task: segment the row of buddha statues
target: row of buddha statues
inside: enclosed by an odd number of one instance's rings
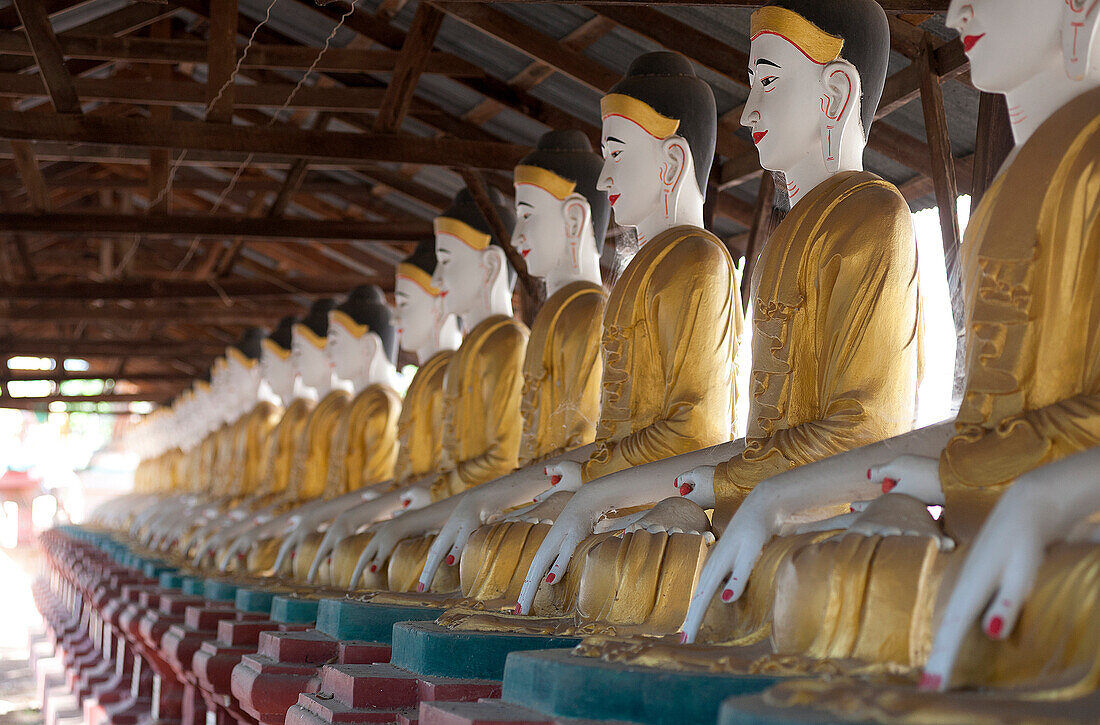
[[[393,311],[377,287],[357,287],[343,301],[317,300],[302,319],[284,319],[270,335],[252,329],[188,393],[144,423],[131,440],[144,453],[135,493],[102,507],[97,521],[201,569],[356,592],[372,601],[441,607],[445,626],[480,631],[587,635],[579,651],[608,661],[685,670],[802,675],[768,691],[769,702],[935,721],[953,708],[1065,707],[1100,687],[1100,551],[1092,525],[1100,507],[1100,10],[1096,0],[952,0],[946,22],[962,35],[975,87],[1006,96],[1016,146],[974,212],[960,250],[966,317],[965,392],[955,419],[914,430],[915,397],[923,366],[921,296],[911,212],[897,187],[862,168],[864,152],[884,88],[890,50],[889,20],[875,0],[772,0],[752,14],[748,96],[742,115],[766,169],[783,175],[791,207],[754,264],[746,320],[735,265],[724,243],[704,228],[704,204],[718,129],[714,94],[685,58],[667,51],[642,54],[601,101],[602,154],[579,131],[550,131],[514,170],[514,210],[493,199],[511,239],[500,238],[468,191],[462,191],[396,273]],[[548,293],[530,329],[513,317],[510,243]],[[601,279],[600,255],[611,212],[617,225],[634,229],[641,247],[611,285]],[[419,364],[403,397],[395,366],[398,342]],[[932,692],[982,687],[993,699],[960,702]],[[748,400],[747,434],[732,441],[737,398]],[[737,388],[739,347],[752,349],[747,388]]]

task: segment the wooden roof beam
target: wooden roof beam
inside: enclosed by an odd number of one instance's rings
[[[939,13],[946,12],[949,6],[950,0],[878,0],[885,10],[892,13]],[[489,3],[527,4],[550,3],[566,5],[590,4],[590,0],[455,0],[455,4],[474,5]],[[706,5],[713,7],[755,8],[764,5],[768,0],[707,0]],[[662,6],[699,5],[701,0],[649,0],[649,4]],[[614,5],[634,5],[638,0],[605,0],[599,4]]]
[[[276,280],[230,278],[216,282],[171,280],[108,282],[14,282],[0,288],[0,301],[20,303],[31,301],[49,301],[65,303],[92,303],[98,301],[118,301],[123,300],[165,302],[169,300],[215,302],[225,298],[257,300],[321,297],[343,294],[358,284],[377,284],[385,290],[393,289],[393,276],[368,277],[361,275],[329,275],[322,277],[292,277]]]
[[[62,53],[48,15],[46,6],[39,0],[13,0],[24,27],[24,31],[48,91],[51,102],[58,113],[81,114],[79,98],[68,70],[65,66]]]
[[[405,116],[408,112],[417,83],[426,66],[427,59],[442,24],[443,12],[426,2],[418,5],[409,30],[405,37],[399,58],[374,124],[374,131],[378,133],[392,133],[398,131]]]
[[[225,345],[207,342],[153,341],[147,339],[97,340],[62,338],[19,338],[6,336],[0,339],[0,347],[7,355],[23,355],[53,357],[198,357],[215,356],[223,353]]]

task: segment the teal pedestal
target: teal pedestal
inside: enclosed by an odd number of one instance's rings
[[[324,599],[319,602],[316,620],[316,629],[340,641],[350,640],[391,644],[394,625],[399,622],[435,620],[444,610],[436,608],[375,604],[343,599]]]
[[[265,613],[270,614],[275,596],[275,593],[267,590],[242,587],[237,589],[234,601],[235,603],[235,608],[243,612],[254,613]]]
[[[402,622],[393,627],[391,663],[415,674],[455,678],[500,680],[504,678],[505,664],[509,654],[522,651],[554,649],[573,647],[581,641],[579,637],[525,635],[506,633],[454,631],[430,622]]]
[[[808,708],[777,708],[766,704],[761,694],[732,697],[723,702],[716,725],[814,725],[837,722],[835,716]],[[876,725],[872,722],[861,722],[844,720],[845,725]]]
[[[235,601],[238,586],[231,583],[214,579],[206,579],[204,583],[204,597],[209,600],[218,601]]]
[[[503,679],[503,699],[555,717],[587,718],[594,720],[623,720],[650,725],[679,725],[683,723],[715,723],[724,700],[732,696],[758,693],[780,680],[765,676],[743,676],[693,672],[679,672],[622,665],[574,655],[571,650],[548,650],[539,652],[515,652],[508,656]]]
[[[306,599],[290,596],[275,596],[272,601],[271,610],[271,619],[282,624],[308,624],[313,622],[317,619],[320,600]]]

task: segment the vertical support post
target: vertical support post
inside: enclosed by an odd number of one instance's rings
[[[209,39],[207,51],[208,72],[207,79],[207,105],[206,120],[227,123],[231,122],[234,102],[233,85],[230,81],[236,61],[236,42],[238,19],[238,0],[210,0],[210,18]]]
[[[972,209],[976,208],[1014,146],[1014,141],[1005,97],[1000,94],[983,93],[980,95],[974,161],[972,195]]]
[[[923,51],[914,62],[919,64],[920,94],[932,166],[932,177],[938,209],[951,307],[957,342],[954,382],[952,388],[952,405],[955,410],[961,402],[965,381],[965,318],[960,263],[960,228],[957,212],[957,184],[953,158],[951,152],[945,108],[940,80],[934,65],[934,51],[930,42],[926,42]]]

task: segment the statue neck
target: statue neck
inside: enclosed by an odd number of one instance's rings
[[[696,184],[693,170],[689,166],[684,169],[685,180],[669,194],[667,214],[663,197],[652,214],[639,222],[635,227],[639,245],[643,245],[660,234],[675,227],[687,225],[704,228],[703,197]]]
[[[815,188],[835,174],[846,171],[862,171],[864,143],[861,129],[847,129],[848,138],[855,138],[859,143],[846,143],[841,147],[839,165],[836,172],[830,172],[826,167],[821,151],[816,148],[800,162],[784,172],[791,209],[804,198]]]
[[[430,340],[427,344],[419,348],[415,352],[419,366],[423,364],[440,351],[457,349],[461,343],[462,336],[456,317],[452,315],[443,315],[441,320],[437,323]]]
[[[1073,81],[1067,75],[1060,60],[1034,76],[1017,88],[1005,93],[1016,150],[1022,147],[1042,124],[1064,106],[1083,94],[1100,87],[1100,77],[1093,73],[1083,81]]]
[[[505,270],[501,269],[496,278],[484,292],[476,296],[475,304],[462,316],[463,324],[467,331],[472,330],[483,321],[494,315],[502,315],[510,317],[513,315],[511,296],[507,288]]]
[[[588,227],[577,246],[575,261],[572,254],[567,254],[565,259],[544,278],[547,298],[551,296],[564,287],[575,282],[589,282],[598,285],[602,284],[602,276],[593,231]]]
[[[358,394],[371,385],[378,384],[396,387],[397,374],[395,367],[384,355],[378,354],[369,357],[359,369],[358,373],[350,380],[353,395]]]

